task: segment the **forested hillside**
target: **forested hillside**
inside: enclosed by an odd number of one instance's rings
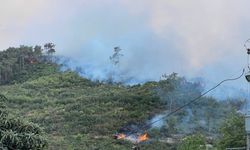
[[[109,82],[92,81],[80,76],[74,71],[60,71],[60,66],[65,64],[57,64],[55,54],[54,44],[48,43],[44,47],[38,46],[33,47],[21,46],[18,48],[11,48],[0,52],[0,93],[6,96],[8,100],[4,102],[12,117],[18,117],[37,124],[44,129],[48,143],[48,149],[73,149],[128,150],[134,145],[128,141],[114,139],[112,136],[117,133],[124,131],[128,132],[133,128],[140,128],[146,124],[152,119],[158,115],[164,115],[188,102],[202,93],[203,89],[202,84],[190,82],[174,73],[170,75],[166,75],[158,82],[154,81],[131,86]],[[198,133],[205,137],[210,137],[210,140],[205,142],[215,145],[224,137],[220,132],[220,128],[225,118],[232,112],[239,111],[243,105],[243,100],[235,100],[219,101],[210,97],[203,97],[200,102],[187,107],[163,121],[162,125],[149,127],[147,131],[149,135],[150,139],[146,142],[141,143],[141,148],[150,150],[155,149],[176,149],[179,142],[187,135],[197,134]],[[167,142],[167,138],[175,138],[176,142]],[[245,140],[242,136],[239,140]]]
[[[11,47],[6,50],[0,52],[0,84],[20,83],[25,81],[28,80],[36,79],[41,76],[48,75],[57,72],[59,68],[58,68],[57,64],[53,63],[53,55],[55,52],[54,46],[52,43],[48,43],[43,48],[40,46],[31,47],[27,46],[21,46],[18,48]]]

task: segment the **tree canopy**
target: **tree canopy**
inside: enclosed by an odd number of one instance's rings
[[[43,50],[41,46],[35,46],[34,48],[29,46],[21,46],[17,48],[11,47],[6,50],[0,52],[0,84],[18,83],[37,78],[37,77],[50,74],[58,71],[57,68],[57,64],[53,63],[49,63],[51,62],[51,56],[47,56],[47,55],[43,53]],[[45,44],[45,48],[48,52],[53,50],[54,53],[54,47],[56,46],[51,43],[47,44]]]
[[[226,119],[222,124],[220,128],[220,136],[218,144],[218,147],[222,150],[228,148],[246,147],[246,138],[245,127],[244,118],[243,114],[235,113],[237,112],[233,112],[229,114],[229,115]]]

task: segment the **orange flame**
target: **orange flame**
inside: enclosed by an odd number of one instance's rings
[[[139,142],[147,141],[149,138],[148,134],[146,133],[144,134],[139,136],[138,139]]]
[[[126,135],[124,134],[118,134],[117,137],[117,139],[125,139]]]
[[[141,142],[147,141],[149,139],[149,135],[146,133],[145,133],[142,135],[140,135],[136,137],[131,136],[127,136],[126,134],[121,133],[116,135],[115,134],[115,139],[122,140],[127,140],[134,143],[138,143],[137,144]]]

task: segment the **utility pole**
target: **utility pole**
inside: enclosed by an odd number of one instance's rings
[[[249,103],[247,100],[246,104],[246,108],[245,121],[245,129],[247,137],[247,141],[246,142],[247,146],[247,150],[250,150],[250,113],[248,109],[248,105]],[[250,84],[250,68],[249,61],[250,49],[248,45],[246,45],[250,43],[250,39],[249,39],[245,42],[244,47],[246,48],[247,52],[247,68],[248,70],[245,75],[246,79],[249,82],[247,83]],[[249,98],[249,94],[250,96],[249,91],[250,93],[249,89],[250,85],[249,85],[248,86],[248,100]]]

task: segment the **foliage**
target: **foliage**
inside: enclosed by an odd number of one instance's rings
[[[120,53],[122,49],[119,47],[114,47],[114,53],[111,57],[110,55],[110,61],[111,61],[113,65],[115,65],[119,64],[120,60],[120,58],[124,55]]]
[[[42,130],[38,125],[31,123],[25,122],[22,120],[15,118],[9,116],[6,109],[2,101],[1,105],[0,124],[0,149],[11,149],[9,150],[17,149],[24,150],[29,149],[34,150],[39,149],[43,149],[47,147],[47,141]],[[0,100],[3,101],[2,97]]]
[[[48,136],[49,149],[90,149],[113,150],[124,150],[131,149],[133,144],[129,142],[116,140],[112,138],[113,134],[118,132],[122,129],[133,125],[139,127],[143,125],[156,114],[164,113],[168,113],[178,108],[201,94],[202,90],[201,83],[187,81],[184,77],[180,77],[175,73],[163,76],[162,80],[157,82],[153,81],[131,86],[127,86],[119,84],[113,83],[108,84],[89,80],[72,71],[60,72],[60,66],[53,62],[54,49],[55,45],[49,43],[43,48],[39,46],[32,47],[22,46],[18,48],[9,48],[8,50],[0,52],[0,58],[1,78],[1,82],[0,91],[9,98],[5,103],[12,116],[8,116],[8,120],[17,123],[22,121],[14,119],[24,117],[44,128]],[[200,102],[189,106],[168,118],[162,128],[154,129],[154,134],[149,136],[153,138],[160,134],[156,139],[171,137],[172,134],[192,134],[199,131],[207,135],[218,135],[218,126],[228,113],[235,109],[240,108],[242,104],[237,101],[218,101],[213,98],[207,97],[203,97]],[[164,140],[153,140],[148,143],[140,145],[143,149],[150,150],[155,148],[162,149],[171,149],[176,145],[171,145],[164,142]],[[20,133],[23,129],[18,129],[6,132],[7,135],[20,134],[26,135],[27,131],[33,134],[34,131],[25,130],[25,133]],[[38,135],[34,136],[42,139],[43,135],[40,131]],[[116,49],[115,59],[117,54],[120,58],[120,50]],[[11,69],[21,67],[15,71],[8,71],[9,65]],[[34,58],[35,62],[26,61],[30,58]],[[21,126],[31,125],[23,123]]]
[[[18,48],[11,47],[6,50],[0,52],[0,84],[19,83],[29,80],[35,79],[41,76],[46,75],[48,75],[57,72],[57,64],[51,63],[50,62],[47,57],[52,57],[43,54],[43,49],[39,46],[31,47],[25,46],[21,46]],[[54,50],[54,47],[47,50],[51,53],[52,49]]]
[[[181,110],[172,115],[165,120],[165,124],[160,128],[162,135],[169,136],[172,134],[192,134],[198,132],[200,132],[206,135],[217,137],[219,128],[218,127],[222,122],[223,119],[226,118],[227,114],[233,110],[240,110],[243,105],[243,101],[235,100],[219,101],[214,98],[210,97],[201,97],[196,103],[189,105],[185,107]],[[168,75],[163,75],[162,79],[158,82],[154,83],[155,89],[162,102],[166,108],[166,112],[164,113],[169,113],[181,107],[200,95],[203,89],[202,83],[198,82],[191,82],[182,77],[180,77],[175,73]]]
[[[246,138],[245,129],[244,116],[241,114],[234,112],[232,113],[231,113],[223,123],[220,128],[220,139],[219,137],[218,145],[219,149],[232,148],[241,147],[245,147],[246,145]]]
[[[73,72],[65,72],[41,77],[35,80],[25,82],[25,83],[0,87],[0,90],[7,94],[9,98],[8,107],[14,111],[16,116],[25,116],[30,119],[30,121],[37,123],[42,126],[49,135],[50,149],[68,149],[69,144],[70,145],[75,148],[89,149],[92,147],[97,147],[101,144],[105,143],[110,140],[111,135],[115,133],[121,128],[132,122],[137,123],[141,123],[142,122],[155,113],[162,111],[164,108],[156,95],[151,89],[152,87],[148,85],[129,87],[106,84],[95,83],[79,76]],[[117,150],[125,145],[118,146]],[[128,147],[132,147],[130,143]]]
[[[206,144],[205,137],[203,135],[199,134],[194,134],[196,135],[192,135],[186,136],[183,140],[182,138],[181,142],[177,148],[177,150],[204,150],[206,146]]]

